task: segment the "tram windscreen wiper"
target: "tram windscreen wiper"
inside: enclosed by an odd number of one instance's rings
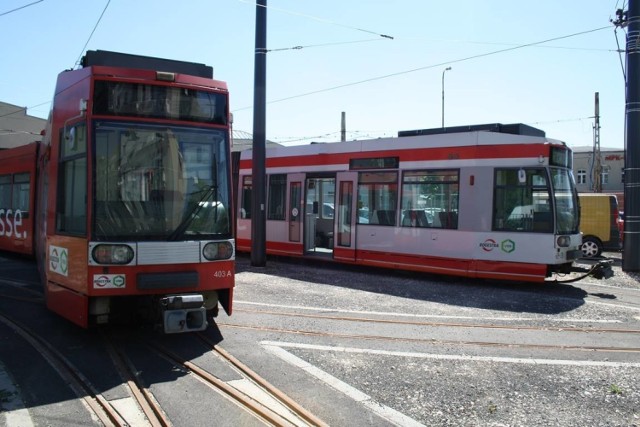
[[[182,237],[186,230],[192,222],[196,217],[203,206],[207,203],[206,200],[210,197],[212,193],[217,193],[217,185],[210,185],[202,190],[204,193],[198,200],[193,207],[187,214],[175,230],[168,236],[167,241],[173,241],[177,240]]]
[[[168,241],[175,241],[182,237],[187,229],[196,217],[201,209],[207,204],[207,200],[213,193],[216,197],[214,198],[217,200],[218,193],[217,158],[214,154],[213,159],[213,183],[209,186],[202,189],[204,193],[195,204],[195,205],[187,214],[175,230],[167,238]],[[214,215],[217,221],[217,203],[212,201],[212,206],[215,208]]]

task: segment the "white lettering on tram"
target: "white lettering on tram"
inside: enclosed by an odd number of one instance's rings
[[[18,239],[27,238],[27,231],[21,231],[23,222],[22,221],[22,213],[19,209],[14,212],[12,209],[0,209],[0,237],[14,237]]]

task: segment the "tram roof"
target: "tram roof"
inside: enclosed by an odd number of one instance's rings
[[[447,127],[401,131],[398,132],[398,137],[444,134],[449,133],[457,133],[479,131],[484,131],[526,136],[545,137],[546,133],[542,130],[525,124],[519,123],[511,124],[491,123],[489,124],[467,125],[463,126]]]
[[[105,66],[131,68],[159,71],[172,72],[213,79],[213,68],[204,64],[137,55],[101,50],[95,51],[87,51],[82,60],[82,67],[97,66]]]

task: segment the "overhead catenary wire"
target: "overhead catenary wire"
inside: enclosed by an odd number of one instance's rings
[[[86,42],[81,51],[79,56],[74,65],[79,65],[86,48],[103,17],[109,5],[111,0],[107,0],[107,2],[104,8],[93,29]]]
[[[43,2],[45,0],[39,0],[22,6],[17,8],[15,8],[6,12],[0,13],[0,16],[4,16],[9,14],[23,9],[36,4]]]
[[[5,117],[25,111],[24,112],[26,113],[28,109],[33,108],[52,103],[50,102],[52,101],[47,101],[28,107],[21,107],[11,112],[0,115],[0,118]]]
[[[369,78],[353,82],[322,89],[320,89],[274,100],[266,102],[269,104],[277,103],[289,100],[331,91],[357,85],[399,76],[429,69],[441,67],[447,65],[464,62],[521,49],[555,41],[569,38],[604,30],[610,28],[610,26],[606,26],[593,29],[556,37],[535,42],[523,44],[512,47],[470,56],[468,57],[442,62],[412,69]],[[233,111],[240,111],[253,108],[253,106],[246,106]]]
[[[279,8],[275,8],[272,6],[257,5],[255,1],[243,0],[236,0],[242,3],[249,4],[280,12],[313,20],[330,25],[337,26],[358,31],[376,35],[383,38],[392,40],[395,38],[392,36],[373,31],[335,22],[330,20],[292,11]]]
[[[340,45],[362,43],[379,41],[382,39],[377,38],[373,39],[359,40],[339,42],[326,43],[311,45],[302,45],[285,48],[266,49],[265,52],[287,51],[290,50],[299,50],[307,48],[311,48],[331,46]]]

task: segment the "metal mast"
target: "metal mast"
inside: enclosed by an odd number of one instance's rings
[[[600,145],[600,132],[599,109],[599,92],[595,92],[595,120],[593,128],[594,130],[593,155],[592,180],[592,191],[599,194],[602,190],[602,167]]]
[[[266,46],[267,0],[258,0],[256,4],[255,62],[254,69],[254,106],[253,129],[252,178],[252,210],[251,214],[252,234],[251,265],[256,266],[266,266],[266,213],[265,209],[266,199],[266,167],[265,163],[266,149],[266,57],[267,51]]]
[[[625,110],[626,114],[625,133],[625,177],[624,190],[625,210],[624,253],[622,267],[624,271],[640,272],[640,118],[640,2],[636,0],[628,0],[628,9],[626,18],[621,10],[619,16],[620,25],[627,25],[626,62],[626,103]]]

